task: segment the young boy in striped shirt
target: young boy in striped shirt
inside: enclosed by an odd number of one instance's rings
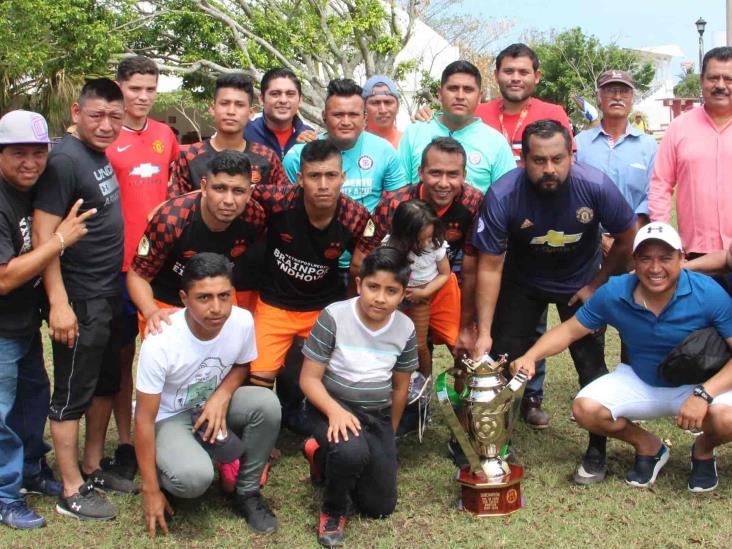
[[[322,311],[303,348],[305,357],[300,379],[301,388],[307,399],[315,437],[306,442],[304,452],[309,461],[313,480],[325,482],[317,541],[328,547],[343,545],[345,518],[349,495],[361,514],[376,518],[391,514],[396,506],[397,495],[396,478],[397,461],[394,434],[405,406],[411,373],[418,365],[415,332],[413,322],[396,308],[404,297],[409,274],[409,264],[404,253],[385,245],[375,249],[364,259],[356,283],[358,297],[331,304]]]

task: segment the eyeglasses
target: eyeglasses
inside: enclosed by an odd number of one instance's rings
[[[618,95],[627,97],[633,95],[633,89],[627,86],[605,86],[601,88],[601,92],[605,95],[612,96]]]

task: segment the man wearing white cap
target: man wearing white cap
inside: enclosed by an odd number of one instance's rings
[[[571,343],[606,324],[614,326],[628,347],[630,364],[619,364],[616,370],[597,379],[582,389],[575,398],[573,412],[578,424],[589,431],[627,442],[636,449],[635,466],[626,474],[626,482],[637,487],[651,486],[669,458],[669,450],[660,437],[640,427],[631,420],[675,416],[679,428],[704,430],[691,447],[691,471],[687,488],[694,493],[715,490],[718,482],[713,448],[732,440],[732,361],[727,362],[719,372],[700,385],[674,385],[658,375],[657,365],[691,333],[704,328],[714,327],[732,348],[732,301],[721,287],[710,277],[682,269],[684,254],[680,237],[674,228],[665,223],[653,222],[640,229],[634,241],[633,258],[635,273],[613,277],[570,319],[548,332],[525,354],[512,363],[512,370],[524,369],[531,377],[536,360],[559,353]]]
[[[85,220],[96,212],[91,210],[77,217],[81,200],[72,207],[67,217],[59,224],[53,238],[35,249],[31,249],[31,191],[46,167],[49,146],[48,127],[42,115],[29,111],[15,110],[0,118],[0,522],[12,527],[26,529],[45,526],[45,519],[29,509],[22,495],[23,491],[58,496],[62,488],[45,463],[44,456],[49,448],[43,439],[50,394],[49,381],[44,366],[40,331],[39,298],[40,274],[47,265],[86,233]]]

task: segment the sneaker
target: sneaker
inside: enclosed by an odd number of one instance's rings
[[[134,479],[138,468],[133,444],[120,444],[115,451],[114,457],[106,457],[102,459],[100,465],[106,471],[111,471],[118,475],[131,481]]]
[[[590,447],[585,454],[581,463],[573,475],[573,479],[576,484],[585,485],[589,485],[601,482],[606,478],[607,470],[606,457],[596,448]]]
[[[302,448],[303,455],[309,463],[310,475],[311,481],[315,484],[322,484],[324,480],[323,475],[315,460],[315,454],[319,447],[319,445],[316,439],[310,436],[305,442]]]
[[[648,487],[654,483],[659,472],[668,461],[670,454],[668,447],[663,444],[655,456],[641,456],[636,453],[634,466],[632,470],[627,473],[626,478],[626,482],[631,485],[637,487]]]
[[[111,503],[101,494],[96,491],[93,481],[89,480],[80,487],[79,491],[71,496],[66,498],[61,495],[56,506],[56,511],[60,514],[70,516],[82,520],[109,520],[114,519],[117,515],[117,508]]]
[[[277,520],[275,515],[268,509],[263,500],[260,493],[256,492],[251,494],[242,495],[237,493],[234,497],[232,504],[234,512],[238,515],[244,517],[250,529],[257,533],[266,534],[274,532],[277,528]]]
[[[223,464],[216,464],[219,472],[220,486],[222,491],[227,494],[230,494],[234,492],[236,487],[236,482],[240,465],[240,461],[238,459],[232,462]]]
[[[527,397],[522,400],[521,405],[521,416],[529,427],[539,430],[548,428],[550,419],[549,414],[541,408],[542,400],[538,397]]]
[[[46,526],[46,520],[28,507],[26,501],[22,499],[8,503],[4,503],[0,502],[0,522],[10,527],[20,529],[34,529]]]
[[[334,547],[343,546],[344,542],[344,532],[346,521],[346,515],[331,515],[321,511],[318,532],[318,542],[325,547]]]
[[[422,396],[427,386],[427,380],[423,374],[418,371],[414,371],[411,375],[407,398],[407,405],[413,404],[415,402]]]
[[[714,490],[718,484],[718,478],[716,466],[716,461],[715,457],[708,459],[698,459],[694,457],[694,448],[692,444],[691,457],[691,471],[687,487],[689,491],[696,493],[709,492]]]
[[[130,480],[121,476],[115,472],[110,470],[104,470],[100,468],[89,474],[82,473],[83,480],[89,480],[93,484],[94,488],[107,492],[111,491],[126,494],[134,494],[138,493],[138,487]]]
[[[448,452],[455,466],[462,469],[469,466],[469,463],[461,447],[455,438],[451,438],[447,444]]]
[[[38,475],[30,476],[24,476],[20,493],[23,494],[34,494],[45,495],[53,497],[57,497],[61,495],[63,485],[55,479],[53,473],[50,468],[42,469]]]

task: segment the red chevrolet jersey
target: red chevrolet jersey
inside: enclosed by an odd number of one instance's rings
[[[167,188],[171,165],[179,155],[179,148],[176,138],[169,126],[149,118],[142,130],[134,130],[123,127],[117,140],[107,149],[106,153],[115,172],[119,184],[124,222],[125,243],[124,250],[123,271],[127,271],[147,224],[147,215],[167,198]]]

